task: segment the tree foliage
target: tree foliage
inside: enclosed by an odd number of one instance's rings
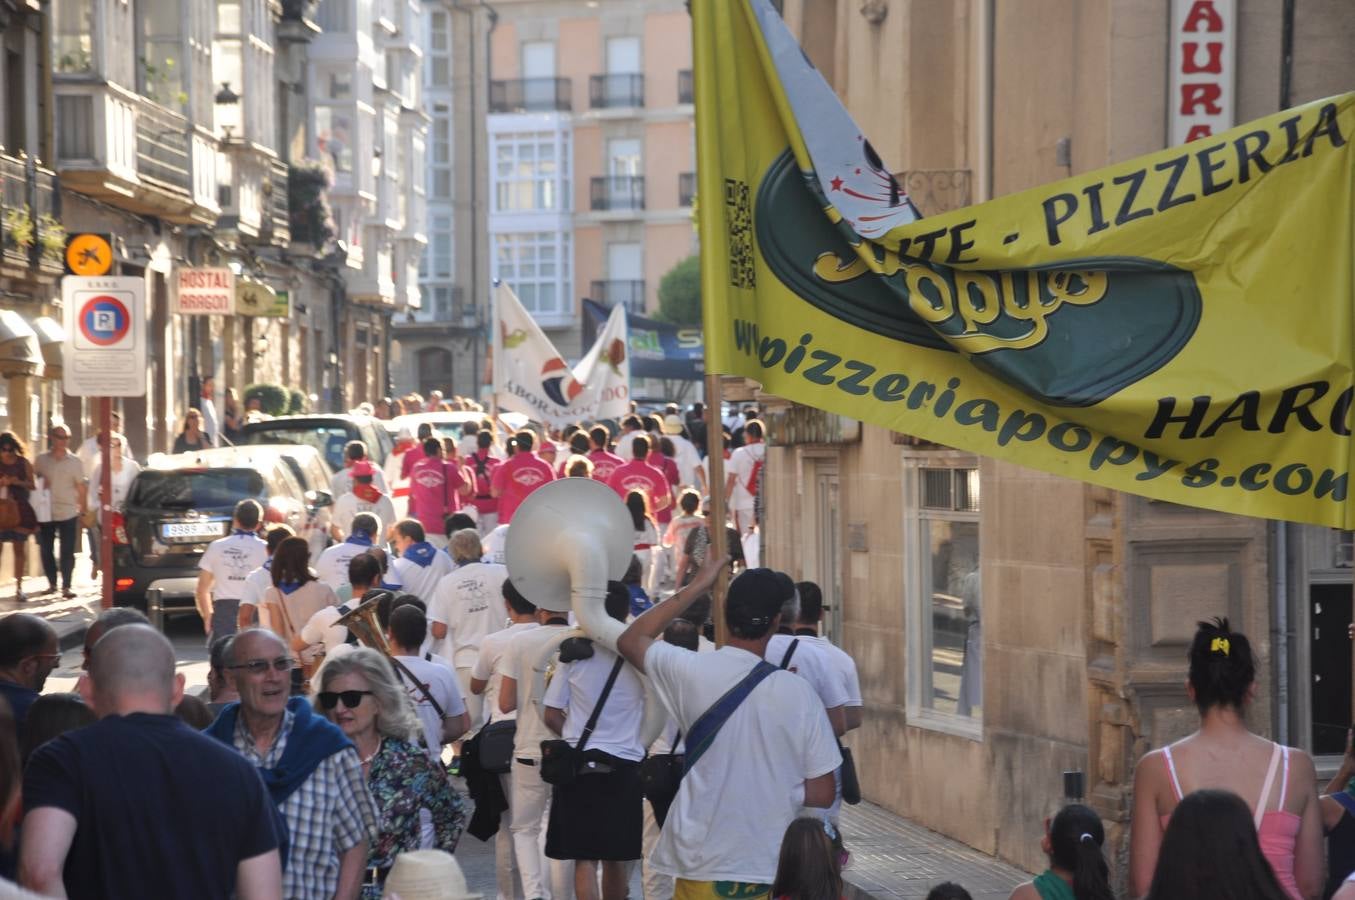
[[[278,416],[288,414],[291,398],[288,389],[282,385],[271,383],[260,383],[247,386],[244,393],[244,400],[246,404],[253,398],[258,397],[263,412],[269,415]]]
[[[659,309],[656,318],[675,324],[694,325],[701,323],[700,270],[698,255],[692,255],[678,263],[661,278],[658,288]]]

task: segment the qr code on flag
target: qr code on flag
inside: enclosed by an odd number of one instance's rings
[[[755,277],[751,211],[749,186],[746,182],[733,179],[725,179],[725,200],[730,262],[730,282],[733,287],[751,289],[756,286]]]

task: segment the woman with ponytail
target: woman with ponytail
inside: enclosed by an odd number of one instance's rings
[[[1032,881],[1018,886],[1011,895],[1010,900],[1115,900],[1109,884],[1109,869],[1102,853],[1105,833],[1099,816],[1089,807],[1079,804],[1070,804],[1061,809],[1052,820],[1046,820],[1046,832],[1041,845],[1049,860],[1049,867]]]
[[[1278,745],[1248,730],[1245,713],[1255,697],[1255,661],[1247,636],[1231,629],[1227,619],[1216,619],[1199,624],[1190,648],[1187,693],[1200,713],[1200,726],[1194,734],[1167,747],[1147,753],[1138,763],[1135,775],[1131,824],[1129,885],[1131,897],[1144,897],[1152,883],[1168,823],[1184,796],[1200,789],[1231,792],[1244,800],[1251,813],[1259,847],[1286,896],[1294,900],[1319,897],[1324,883],[1322,823],[1313,762],[1304,751]]]

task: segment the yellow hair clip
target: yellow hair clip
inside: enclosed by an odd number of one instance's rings
[[[1220,637],[1216,637],[1211,640],[1210,652],[1220,652],[1225,656],[1229,656],[1230,652],[1230,642],[1228,638]]]

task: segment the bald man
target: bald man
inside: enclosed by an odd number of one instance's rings
[[[56,738],[36,751],[26,769],[23,789],[25,804],[19,870],[21,884],[44,895],[88,898],[200,897],[280,898],[282,881],[275,816],[263,783],[253,766],[228,748],[185,726],[172,712],[183,695],[184,676],[175,672],[175,657],[169,641],[148,625],[130,624],[106,632],[92,650],[89,671],[91,696],[99,722]]]

